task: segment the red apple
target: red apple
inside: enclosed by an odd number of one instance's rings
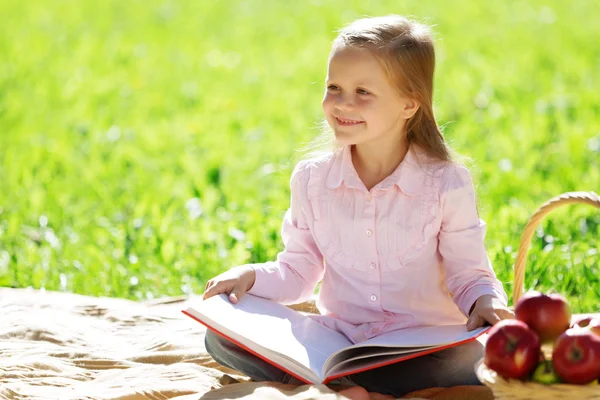
[[[588,329],[595,334],[600,337],[600,319],[597,319],[595,318],[591,320],[588,326]]]
[[[495,371],[504,378],[524,379],[534,370],[540,357],[541,345],[538,337],[524,322],[512,319],[506,319],[495,324],[490,330],[486,342],[484,354],[484,362],[486,366]]]
[[[565,382],[575,384],[585,384],[595,381],[600,375],[600,338],[588,329],[570,329],[559,336],[555,343],[552,355],[552,361],[555,371]]]
[[[558,294],[551,294],[549,295],[534,291],[529,291],[520,299],[515,307],[515,315],[517,319],[526,323],[539,336],[541,343],[551,343],[562,333],[570,327],[571,321],[571,310],[569,304],[565,298]]]

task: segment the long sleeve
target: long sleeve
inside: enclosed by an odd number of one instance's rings
[[[285,249],[279,253],[276,261],[252,265],[256,273],[255,283],[248,293],[274,300],[283,304],[293,304],[300,303],[310,298],[318,282],[323,278],[324,270],[323,258],[315,242],[307,224],[303,209],[307,201],[307,183],[310,172],[308,162],[300,162],[293,171],[290,181],[291,203],[283,219],[281,234]]]
[[[481,295],[491,295],[500,299],[507,304],[507,296],[500,281],[496,277],[485,248],[484,242],[486,231],[486,223],[478,217],[475,193],[471,177],[467,168],[456,166],[450,166],[443,172],[441,193],[442,221],[439,237],[439,251],[442,256],[446,275],[446,283],[453,296],[453,300],[464,315],[468,316],[471,307]]]

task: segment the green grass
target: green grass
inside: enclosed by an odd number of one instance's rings
[[[487,245],[491,261],[509,293],[512,289],[512,267],[522,230],[529,216],[541,203],[565,191],[600,189],[600,45],[599,5],[595,0],[506,2],[440,1],[214,1],[31,1],[7,0],[0,2],[0,175],[0,286],[41,288],[138,299],[202,291],[206,280],[231,266],[274,259],[282,247],[279,232],[282,216],[289,203],[288,177],[294,165],[295,150],[316,136],[328,50],[336,29],[362,15],[404,13],[435,25],[438,57],[435,99],[436,115],[454,149],[475,159],[472,171],[478,190],[481,217],[488,223]],[[566,293],[577,311],[597,311],[600,298],[599,260],[600,210],[579,204],[556,210],[542,224],[529,253],[525,287]]]

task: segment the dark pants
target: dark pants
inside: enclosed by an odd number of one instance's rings
[[[368,391],[392,395],[396,398],[412,391],[433,387],[448,387],[460,385],[476,385],[480,384],[475,374],[474,365],[483,355],[483,345],[476,340],[465,344],[412,359],[348,376],[350,381],[342,379],[339,383],[360,385]],[[266,362],[211,331],[207,331],[205,345],[209,354],[220,364],[239,371],[256,381],[273,381],[283,383],[300,383],[297,379],[274,366]]]

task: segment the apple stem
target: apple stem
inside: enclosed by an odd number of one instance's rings
[[[573,352],[573,360],[576,361],[580,361],[582,358],[582,353],[580,349],[579,348],[575,348]]]

